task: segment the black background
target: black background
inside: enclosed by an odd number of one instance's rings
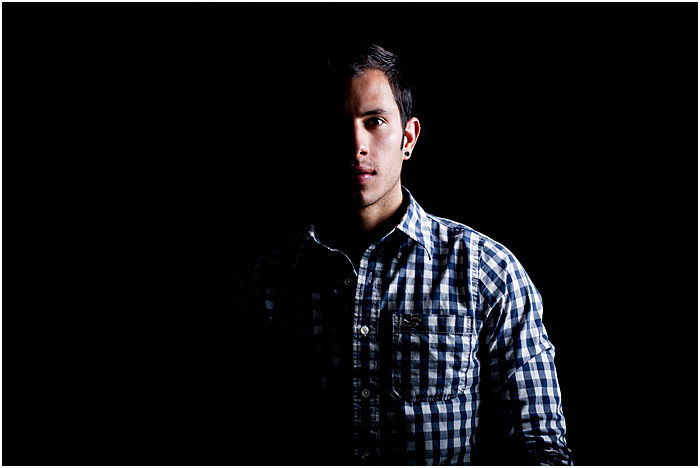
[[[570,443],[576,464],[697,465],[697,4],[33,4],[3,4],[3,150],[4,190],[3,431],[4,464],[234,464],[252,461],[229,434],[241,421],[220,418],[216,379],[236,372],[216,358],[216,328],[227,306],[234,271],[306,221],[322,173],[314,161],[324,147],[323,118],[314,102],[314,72],[325,49],[348,37],[372,38],[405,58],[416,80],[416,110],[424,129],[402,180],[428,212],[467,224],[508,246],[525,266],[544,298],[546,327],[555,346]],[[240,405],[255,405],[254,388],[243,390]]]

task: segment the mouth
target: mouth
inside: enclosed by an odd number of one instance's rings
[[[352,180],[355,184],[362,185],[369,183],[376,175],[378,173],[374,170],[366,168],[354,168],[351,173]]]

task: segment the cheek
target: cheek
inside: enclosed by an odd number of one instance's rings
[[[385,153],[383,159],[384,173],[392,180],[401,172],[402,164],[403,160],[400,152],[396,148],[392,148],[392,150]]]
[[[396,155],[400,153],[402,140],[402,136],[396,132],[392,132],[392,135],[384,138],[377,139],[376,144],[376,148],[384,158],[389,158],[393,159]]]

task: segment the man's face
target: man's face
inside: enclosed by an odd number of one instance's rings
[[[347,173],[351,194],[354,202],[361,208],[370,206],[400,192],[400,177],[403,160],[402,143],[404,132],[401,121],[400,113],[389,82],[383,72],[376,70],[370,70],[349,82],[346,91],[343,108],[345,116],[342,134],[348,144],[346,151],[354,151]]]

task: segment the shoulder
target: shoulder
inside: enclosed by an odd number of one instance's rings
[[[303,254],[303,249],[305,236],[303,232],[299,232],[281,239],[276,246],[258,255],[238,268],[235,273],[236,283],[241,287],[251,287],[255,285],[268,284],[283,280],[284,277],[288,276]]]
[[[529,304],[537,310],[541,309],[542,300],[540,295],[518,258],[503,244],[480,232],[466,225],[447,219],[430,216],[436,232],[443,232],[437,237],[456,239],[470,251],[469,259],[462,259],[463,263],[473,269],[481,304],[481,310],[487,315],[495,308],[506,310],[522,310],[518,305]],[[441,240],[441,247],[445,245]]]
[[[430,226],[434,238],[442,244],[445,242],[462,241],[468,244],[479,243],[484,235],[466,225],[452,220],[425,213],[431,225]]]
[[[478,231],[467,225],[459,222],[429,214],[427,218],[431,220],[436,239],[442,247],[446,243],[452,243],[456,241],[464,245],[471,253],[471,258],[476,261],[483,281],[500,279],[505,280],[507,276],[513,274],[517,276],[524,274],[523,268],[516,256],[506,246],[483,233]]]
[[[465,224],[448,219],[429,214],[427,216],[432,223],[432,229],[438,239],[458,239],[477,246],[481,252],[482,258],[489,259],[493,259],[497,261],[514,261],[515,258],[511,251],[502,244]]]

